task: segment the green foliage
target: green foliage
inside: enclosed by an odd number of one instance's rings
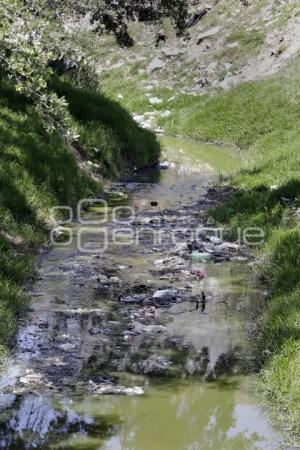
[[[49,66],[49,61],[58,57],[60,53],[62,34],[58,32],[58,26],[47,17],[47,8],[43,14],[29,8],[21,0],[0,0],[0,70],[1,78],[14,83],[17,91],[27,96],[34,103],[47,131],[52,131],[59,129],[67,136],[74,133],[70,125],[70,120],[65,99],[56,97],[55,93],[47,91],[47,81],[52,72]]]

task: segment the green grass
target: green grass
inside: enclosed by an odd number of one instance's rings
[[[161,124],[166,127],[168,131],[185,135],[195,139],[214,142],[235,144],[241,147],[248,147],[256,143],[260,145],[259,138],[268,137],[267,147],[274,142],[269,141],[274,138],[279,142],[280,138],[285,143],[285,135],[291,131],[296,131],[296,122],[299,116],[300,109],[299,90],[300,84],[299,80],[286,80],[274,79],[266,81],[257,82],[240,85],[229,92],[219,91],[214,96],[206,95],[200,97],[178,96],[172,104],[175,114],[169,119],[161,119]]]
[[[255,29],[247,31],[243,29],[235,29],[226,39],[226,43],[238,42],[245,52],[250,52],[259,48],[263,44],[264,40],[264,34],[260,31]]]
[[[14,87],[0,81],[0,285],[0,356],[7,350],[16,329],[17,319],[26,305],[26,296],[23,291],[23,285],[35,274],[35,250],[48,239],[50,229],[56,223],[52,211],[52,206],[63,205],[75,206],[79,199],[101,194],[102,186],[92,179],[90,172],[81,170],[74,155],[65,145],[60,137],[54,134],[49,135],[44,129],[31,104],[14,91]],[[100,176],[112,177],[124,173],[133,166],[143,166],[157,161],[160,147],[153,134],[138,127],[129,114],[116,103],[95,92],[75,89],[69,80],[61,81],[57,79],[53,81],[53,86],[58,93],[67,97],[73,119],[80,132],[79,145],[84,159],[90,160],[97,165]],[[19,240],[11,243],[11,238]]]
[[[299,390],[300,354],[299,333],[297,339],[285,339],[280,351],[275,353],[269,362],[262,371],[262,378],[266,395],[268,399],[276,408],[274,418],[280,425],[284,424],[288,436],[294,436],[296,447],[299,442],[299,410],[300,394]],[[292,320],[295,319],[293,314]]]

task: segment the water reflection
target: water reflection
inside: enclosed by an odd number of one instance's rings
[[[222,385],[213,383],[205,385],[193,382],[181,382],[177,380],[169,385],[165,383],[159,387],[150,387],[145,398],[111,398],[93,399],[89,398],[75,404],[75,410],[93,415],[100,411],[106,414],[117,412],[123,424],[112,436],[105,439],[103,445],[95,446],[90,448],[110,450],[180,450],[185,449],[192,450],[251,449],[280,449],[280,443],[277,438],[272,432],[268,423],[262,412],[246,397],[239,399],[236,389],[239,384],[238,378],[225,381]],[[76,439],[74,435],[72,448],[76,448]],[[90,441],[88,437],[84,440],[88,446]]]

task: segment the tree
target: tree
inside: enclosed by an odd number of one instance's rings
[[[70,133],[74,136],[77,132],[71,128],[71,119],[68,113],[66,101],[47,89],[48,81],[58,67],[62,68],[67,57],[73,68],[86,63],[87,56],[80,48],[76,47],[65,30],[63,22],[67,14],[78,18],[89,14],[94,32],[99,33],[113,33],[121,46],[132,46],[134,42],[128,31],[128,25],[129,21],[156,22],[165,17],[170,18],[179,35],[184,32],[188,12],[187,5],[187,0],[0,0],[0,73],[1,77],[15,84],[17,90],[30,98],[43,119],[46,127],[49,131],[59,129],[66,138]]]
[[[2,79],[13,83],[18,91],[32,100],[48,131],[59,128],[66,135],[70,129],[70,118],[67,113],[66,100],[47,90],[47,81],[53,72],[49,66],[49,60],[53,59],[57,51],[54,38],[55,32],[52,23],[41,16],[32,12],[28,7],[18,0],[0,0],[0,72]],[[51,35],[51,43],[49,46],[49,35]]]
[[[185,29],[186,22],[188,15],[187,0],[105,0],[104,4],[100,7],[96,7],[92,15],[92,23],[96,23],[96,31],[101,32],[105,31],[114,33],[119,44],[126,46],[132,46],[134,42],[128,31],[127,25],[129,21],[152,22],[156,22],[165,17],[169,17],[173,23],[178,35],[182,35]]]

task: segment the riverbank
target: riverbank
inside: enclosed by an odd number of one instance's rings
[[[220,92],[213,96],[193,97],[178,96],[172,115],[166,119],[160,119],[159,125],[171,132],[176,132],[195,139],[224,143],[233,147],[247,162],[247,168],[227,180],[234,193],[231,198],[211,212],[217,222],[231,228],[234,236],[239,228],[258,227],[264,231],[265,240],[263,245],[253,249],[264,262],[260,269],[262,282],[267,296],[263,317],[258,319],[258,329],[260,329],[260,347],[266,358],[260,375],[266,398],[271,402],[275,409],[276,420],[286,425],[286,430],[296,439],[300,437],[300,391],[298,382],[300,375],[299,350],[299,327],[300,275],[299,264],[300,242],[300,163],[299,154],[300,136],[298,124],[300,101],[294,94],[299,89],[299,79],[279,77],[253,83],[248,83],[226,92]]]
[[[60,136],[45,131],[39,118],[29,102],[15,91],[9,84],[1,82],[0,119],[1,158],[0,177],[1,194],[0,201],[0,319],[2,324],[0,332],[0,342],[1,356],[5,356],[16,331],[17,318],[22,312],[27,301],[22,287],[35,275],[37,248],[48,242],[50,229],[54,227],[59,216],[53,212],[53,207],[60,205],[74,207],[80,199],[101,195],[103,177],[112,178],[133,168],[153,163],[158,159],[160,147],[152,132],[141,130],[128,113],[118,105],[98,93],[76,89],[70,81],[55,79],[52,88],[61,95],[65,95],[68,99],[73,120],[79,135],[78,140],[71,142],[64,142]]]

